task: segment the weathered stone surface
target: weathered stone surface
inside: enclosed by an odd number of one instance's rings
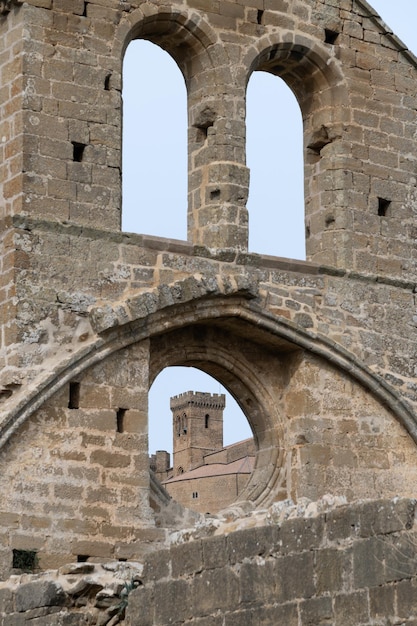
[[[172,568],[171,572],[174,577],[178,576],[178,574],[185,575],[193,574],[202,570],[203,566],[202,555],[202,547],[199,542],[193,542],[191,543],[182,545],[172,548]],[[180,565],[180,570],[179,572],[175,569]]]
[[[16,592],[15,600],[15,604],[17,612],[24,612],[34,608],[50,606],[62,606],[65,602],[65,595],[63,589],[59,584],[53,582],[40,580],[35,582],[30,582],[20,585]]]
[[[232,534],[227,537],[227,551],[230,563],[240,562],[245,557],[266,556],[274,552],[278,543],[281,543],[278,527],[272,526],[261,529],[251,529],[245,530],[237,534]]]
[[[416,290],[415,91],[417,62],[365,3],[329,0],[229,0],[153,3],[110,0],[3,0],[0,4],[1,82],[0,215],[0,577],[11,574],[14,549],[36,554],[36,568],[58,567],[76,559],[145,558],[146,589],[132,590],[132,612],[141,596],[146,612],[127,616],[134,624],[192,623],[217,626],[220,611],[224,625],[249,624],[370,623],[386,613],[391,621],[415,620],[414,496],[417,477]],[[147,441],[148,393],[153,379],[166,367],[179,364],[201,367],[232,391],[251,422],[257,447],[256,467],[239,504],[209,524],[172,503],[149,477]],[[122,58],[130,39],[143,37],[167,50],[182,70],[188,88],[189,148],[188,242],[120,232]],[[248,253],[248,174],[245,151],[245,113],[247,80],[255,70],[270,71],[286,80],[301,105],[305,137],[306,263]],[[18,588],[1,588],[2,623],[76,624],[80,617],[66,607],[53,579],[21,579]],[[76,580],[77,603],[85,602],[85,622],[98,620],[93,596],[102,583]],[[240,526],[252,509],[266,507],[270,517],[262,529]],[[326,497],[330,503],[347,503],[333,512],[321,507]],[[173,548],[166,544],[168,530],[178,530]],[[126,429],[119,424],[120,411],[126,412]],[[180,544],[187,535],[195,542]]]
[[[235,530],[232,541],[241,545],[240,553],[234,552],[231,561],[219,560],[218,567],[207,572],[191,572],[177,547],[171,548],[172,568],[170,578],[175,588],[181,590],[181,615],[192,614],[191,623],[216,623],[219,610],[227,625],[279,624],[285,618],[285,623],[312,626],[323,623],[355,625],[389,617],[393,623],[414,615],[417,609],[414,585],[417,570],[399,569],[399,557],[403,554],[405,564],[416,563],[417,544],[413,539],[409,529],[403,528],[393,534],[388,527],[376,537],[370,527],[367,537],[353,534],[339,539],[335,548],[333,538],[323,535],[319,545],[314,535],[309,535],[312,523],[322,529],[328,513],[323,512],[312,518],[302,517],[281,521],[278,536],[293,536],[293,542],[285,547],[277,542],[272,550],[270,545],[259,554],[253,549],[258,534],[258,546],[265,546],[265,539],[273,528],[256,524],[257,515],[247,521],[253,526],[247,530]],[[144,579],[144,586],[132,593],[132,601],[127,611],[127,624],[138,626],[150,623],[161,626],[168,615],[158,613],[158,605],[166,594],[167,577]],[[370,501],[358,504],[343,506],[335,510],[349,522],[352,512],[356,517],[369,511]],[[414,501],[374,501],[375,511],[388,507],[400,516]],[[209,537],[197,540],[195,550],[209,551],[215,538]],[[146,597],[146,616],[140,612],[140,598]],[[155,615],[153,622],[149,621],[149,615]],[[271,518],[264,512],[263,520]],[[397,608],[397,601],[405,604]],[[304,537],[306,531],[310,541]]]

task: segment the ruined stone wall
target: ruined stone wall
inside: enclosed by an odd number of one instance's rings
[[[24,386],[3,402],[3,414],[14,418],[2,422],[2,435],[10,439],[0,458],[2,491],[9,496],[2,501],[2,572],[9,572],[13,548],[37,549],[42,564],[53,567],[77,555],[106,556],[141,553],[134,538],[160,535],[152,530],[155,520],[148,514],[149,480],[147,473],[147,392],[155,376],[167,365],[196,365],[216,377],[237,396],[254,432],[257,448],[257,468],[244,497],[260,505],[264,499],[318,497],[330,492],[351,499],[414,494],[417,464],[412,415],[416,402],[413,359],[414,299],[413,284],[369,276],[349,275],[305,263],[242,255],[230,262],[195,256],[190,245],[172,242],[166,251],[166,241],[107,234],[64,226],[37,228],[29,225],[20,235],[31,255],[32,270],[25,273],[26,314],[22,319],[22,360],[27,375]],[[117,412],[123,408],[134,419],[133,432],[117,433]],[[70,381],[81,383],[80,410],[68,409]],[[37,319],[31,303],[42,295],[43,320]],[[63,274],[50,271],[59,262]],[[78,251],[75,260],[69,252],[74,245]],[[153,287],[157,275],[164,287]],[[36,280],[46,287],[37,293]],[[40,406],[28,419],[32,406]]]
[[[366,368],[356,371],[354,359],[344,363],[328,331],[326,346],[318,343],[314,331],[290,337],[300,345],[279,339],[270,330],[258,338],[248,326],[230,325],[230,308],[224,311],[228,324],[225,329],[212,325],[213,318],[206,319],[207,311],[219,322],[222,292],[196,306],[188,281],[174,283],[171,294],[178,298],[175,310],[199,325],[183,330],[180,315],[172,315],[172,304],[159,310],[155,329],[143,324],[123,337],[117,326],[113,344],[96,345],[95,365],[69,361],[56,383],[63,387],[46,401],[18,429],[15,425],[0,460],[0,484],[3,495],[0,520],[3,576],[10,571],[13,549],[37,550],[42,567],[54,567],[77,556],[130,558],[148,549],[148,539],[163,540],[149,506],[149,491],[147,431],[147,391],[151,380],[165,365],[193,363],[215,375],[240,397],[256,438],[258,464],[246,491],[239,496],[260,506],[275,499],[308,497],[314,499],[331,492],[349,499],[414,495],[417,476],[417,458],[411,422],[401,422],[401,389],[412,399],[412,386],[395,371]],[[366,353],[370,362],[389,363],[390,352],[383,353],[384,342],[378,328],[372,329],[367,315],[363,318],[367,328],[359,327],[360,311],[373,299],[382,312],[377,321],[390,319],[396,297],[401,298],[405,291],[394,286],[349,279],[350,289],[346,289],[346,278],[321,274],[310,274],[285,271],[281,266],[281,297],[293,319],[311,320],[317,330],[328,319],[311,315],[312,303],[326,301],[335,325],[325,324],[336,334],[342,315],[353,319],[353,305],[357,306],[358,326],[349,325],[356,338],[372,336],[382,352],[368,352],[370,343],[360,345],[359,364]],[[79,409],[69,409],[69,384],[73,381],[80,383]],[[257,297],[239,312],[253,313],[260,333],[261,319]],[[313,284],[326,285],[331,295],[317,298]],[[123,433],[117,432],[117,413],[126,409]],[[148,306],[153,300],[142,297],[128,306]],[[392,360],[399,358],[392,325]],[[409,320],[400,316],[399,334],[404,331]],[[179,261],[173,255],[165,254],[167,266]],[[308,351],[306,347],[323,348],[321,356]],[[294,333],[295,323],[284,328]],[[159,330],[151,341],[145,337]],[[303,302],[298,311],[293,303]],[[350,339],[346,328],[342,338]],[[284,292],[284,276],[289,287]],[[201,288],[195,280],[193,289]]]
[[[288,320],[297,328],[313,337],[321,337],[348,351],[372,370],[380,374],[412,402],[416,398],[414,381],[415,369],[409,354],[414,351],[416,326],[413,279],[401,281],[379,275],[336,272],[329,268],[295,261],[291,262],[254,255],[236,255],[228,262],[195,254],[192,247],[186,244],[133,236],[113,235],[98,231],[81,230],[61,225],[45,225],[39,228],[29,223],[19,230],[19,250],[30,264],[18,281],[19,309],[16,323],[20,330],[18,352],[26,380],[34,377],[50,366],[49,359],[64,361],[70,352],[75,355],[106,331],[162,308],[209,294],[231,294],[239,292],[241,285],[252,290],[260,309],[267,311],[279,319]],[[3,373],[5,385],[10,372]]]
[[[210,537],[174,546],[170,549],[153,554],[145,564],[143,579],[144,584],[130,595],[126,621],[129,626],[163,626],[167,623],[222,626],[275,626],[282,623],[288,626],[310,626],[323,623],[339,626],[398,623],[414,624],[417,616],[416,583],[417,568],[415,535],[413,527],[415,501],[396,500],[364,503],[337,508],[314,517],[289,519],[280,523],[272,519],[267,525]]]
[[[11,10],[0,17],[2,118],[1,257],[0,520],[1,576],[11,573],[13,549],[37,550],[42,566],[55,566],[76,556],[131,558],[143,553],[152,537],[157,543],[180,517],[169,519],[167,496],[153,487],[147,471],[147,393],[158,372],[171,365],[196,366],[219,380],[236,397],[253,430],[257,451],[256,468],[242,496],[248,509],[267,506],[286,498],[321,498],[328,492],[349,499],[414,495],[416,481],[417,401],[416,370],[415,156],[416,59],[390,34],[363,0],[275,0],[261,9],[256,3],[190,1],[164,5],[114,0],[33,0],[7,3]],[[189,183],[188,242],[180,242],[120,233],[121,123],[121,73],[123,54],[130,40],[141,37],[159,44],[175,58],[187,81],[189,114]],[[295,92],[303,113],[305,142],[307,263],[247,253],[248,226],[246,204],[249,174],[245,162],[245,91],[250,74],[259,68],[282,77]],[[70,399],[70,385],[81,384],[78,409]]]
[[[275,626],[282,623],[291,626],[311,626],[322,623],[343,626],[400,623],[406,625],[415,623],[417,616],[417,569],[415,525],[415,501],[394,499],[340,506],[319,512],[310,504],[293,517],[296,507],[272,508],[267,520],[260,517],[253,527],[236,529],[236,521],[226,522],[226,532],[207,527],[207,535],[187,541],[184,537],[167,549],[153,553],[146,560],[143,567],[121,563],[109,562],[99,565],[80,563],[63,567],[57,572],[19,576],[0,585],[0,625],[15,626],[37,622],[45,626],[94,624],[121,623],[127,626],[158,626],[188,624],[195,626]],[[119,608],[126,607],[125,620]]]
[[[5,583],[0,583],[0,626],[16,626],[28,623],[36,623],[43,626],[80,626],[87,623],[92,625],[103,626],[107,624],[122,624],[129,593],[135,586],[140,584],[143,567],[140,563],[120,563],[116,561],[107,561],[102,564],[84,563],[72,563],[62,567],[58,570],[35,574],[20,574]]]

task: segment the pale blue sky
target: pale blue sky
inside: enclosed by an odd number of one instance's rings
[[[169,56],[147,42],[133,42],[129,47],[125,58],[124,81],[124,151],[123,230],[186,240],[186,197],[187,175],[186,152],[186,94],[182,76]],[[248,206],[250,218],[250,234],[249,247],[251,251],[295,258],[304,258],[304,236],[301,114],[293,95],[280,79],[258,71],[250,80],[247,96],[247,162],[251,170],[251,185]],[[225,392],[218,382],[193,368],[167,368],[157,379],[150,392],[150,451],[172,448],[171,413],[169,409],[169,397],[189,390],[206,391],[214,393]],[[375,0],[371,4],[384,20],[412,51],[417,54],[417,0]],[[247,421],[232,398],[227,394],[225,417],[225,445],[251,435]],[[137,159],[138,145],[140,154],[147,154],[146,160]],[[159,82],[154,81],[158,71],[163,79]],[[269,224],[268,229],[262,227],[267,219]]]

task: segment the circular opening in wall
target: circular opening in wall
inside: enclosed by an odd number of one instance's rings
[[[151,338],[149,372],[150,387],[160,373],[168,367],[179,366],[201,370],[215,380],[214,389],[191,389],[187,383],[179,393],[191,391],[219,391],[219,382],[236,401],[251,428],[255,452],[254,467],[246,485],[233,502],[246,503],[252,507],[266,506],[270,503],[287,497],[284,430],[285,396],[282,392],[288,385],[294,354],[294,345],[279,337],[275,337],[259,328],[259,315],[255,316],[256,324],[242,320],[239,315],[222,315],[222,301],[216,300],[215,307],[211,301],[203,301],[197,315],[216,315],[215,322],[210,320],[207,324],[202,321],[157,334]],[[190,437],[190,427],[188,422],[187,403],[189,399],[185,398],[184,402],[174,406],[174,414],[170,408],[171,419],[176,419],[175,426],[181,434],[185,426],[187,433],[179,438]],[[201,494],[195,488],[191,493],[191,504],[194,508]],[[203,411],[203,422],[210,415],[210,411]],[[188,307],[180,312],[184,319],[188,314]],[[196,318],[195,306],[189,313]],[[239,434],[234,441],[245,436]],[[177,388],[173,395],[179,395]],[[219,505],[219,511],[226,507]],[[161,319],[157,327],[161,329]],[[184,469],[183,463],[177,463]]]
[[[215,378],[194,367],[166,367],[156,378],[149,392],[149,441],[150,465],[156,477],[171,497],[184,506],[202,513],[215,513],[238,499],[252,474],[256,452],[252,432],[246,417],[233,397]]]

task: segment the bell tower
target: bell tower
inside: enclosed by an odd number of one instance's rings
[[[171,398],[170,405],[173,417],[173,463],[174,475],[189,471],[204,464],[204,455],[223,448],[223,413],[225,406],[225,395],[189,391]]]

